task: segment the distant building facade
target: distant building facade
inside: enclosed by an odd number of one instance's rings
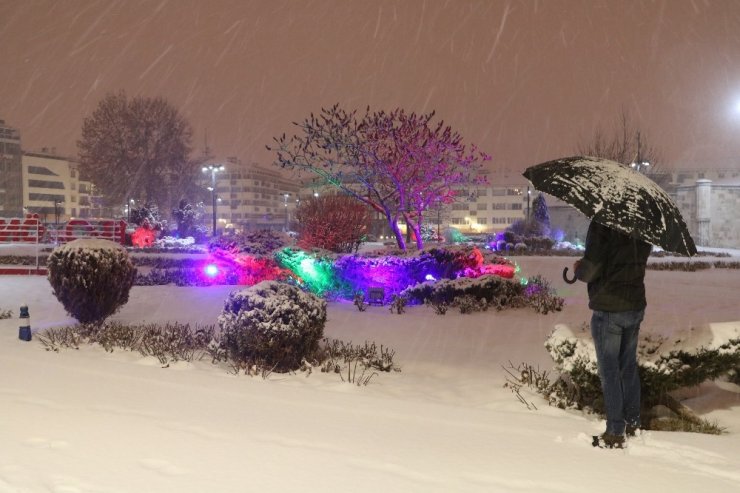
[[[709,247],[726,248],[740,248],[740,169],[680,169],[671,173],[671,184],[666,188],[677,204],[697,245]]]
[[[254,164],[244,164],[236,158],[227,159],[224,172],[216,174],[216,186],[217,202],[216,207],[217,229],[251,231],[263,229],[284,230],[295,229],[295,212],[299,202],[299,186],[297,182],[284,177],[276,170],[270,169]],[[204,203],[207,218],[211,218],[213,213],[212,201],[208,201]]]
[[[23,199],[22,195],[23,187],[21,158],[22,154],[20,131],[7,125],[4,120],[0,120],[0,216],[7,217],[23,217]]]
[[[531,208],[531,195],[528,191],[527,181],[520,175],[501,172],[488,172],[483,174],[487,180],[487,185],[457,189],[457,200],[446,207],[449,217],[449,226],[458,229],[463,233],[494,234],[505,230],[515,222],[524,219],[527,213],[528,197]]]
[[[29,213],[36,213],[46,222],[64,222],[72,218],[87,218],[109,216],[102,211],[100,198],[93,193],[94,188],[90,182],[79,179],[78,162],[70,158],[57,155],[55,149],[44,149],[38,152],[23,152],[22,157],[22,200],[25,211]]]

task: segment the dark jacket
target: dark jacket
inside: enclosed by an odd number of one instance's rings
[[[592,221],[587,234],[584,256],[578,265],[575,274],[578,279],[588,283],[589,308],[593,310],[612,312],[630,311],[644,309],[646,305],[644,279],[647,260],[652,248],[649,244]]]

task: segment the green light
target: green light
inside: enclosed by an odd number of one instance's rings
[[[287,248],[275,254],[275,258],[280,265],[288,269],[300,278],[309,290],[319,295],[331,290],[336,290],[340,288],[340,284],[336,278],[336,275],[331,261],[316,258],[304,251]]]

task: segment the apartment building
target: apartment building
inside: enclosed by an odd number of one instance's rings
[[[78,163],[73,159],[58,155],[55,149],[42,148],[39,152],[24,152],[21,159],[22,193],[22,201],[25,212],[30,213],[37,213],[44,222],[64,222],[72,218],[102,217],[99,197],[94,196],[92,183],[79,179]]]
[[[279,171],[266,168],[256,164],[245,164],[233,157],[226,160],[224,171],[216,173],[216,207],[217,229],[224,231],[233,230],[253,231],[263,229],[290,230],[295,228],[295,212],[299,202],[299,186],[297,182],[283,176]],[[213,201],[205,204],[207,218],[213,216]],[[204,180],[204,186],[210,185],[210,175],[207,184]]]
[[[0,120],[0,217],[21,217],[23,213],[23,199],[22,195],[23,185],[21,169],[21,138],[18,130],[7,125],[4,120]]]
[[[528,203],[531,207],[531,195],[534,191],[528,188],[526,179],[520,175],[503,172],[488,172],[484,174],[487,180],[488,184],[467,188],[461,188],[457,190],[457,201],[444,207],[443,214],[448,217],[448,225],[459,230],[464,233],[472,234],[476,233],[487,234],[492,234],[503,231],[513,223],[526,217]],[[430,220],[426,224],[434,224],[434,219],[435,211],[431,211]]]

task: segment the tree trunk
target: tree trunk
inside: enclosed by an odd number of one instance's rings
[[[397,222],[392,217],[388,216],[389,225],[395,236],[399,249],[405,252],[406,250],[406,244],[404,240],[403,235],[398,226]]]

